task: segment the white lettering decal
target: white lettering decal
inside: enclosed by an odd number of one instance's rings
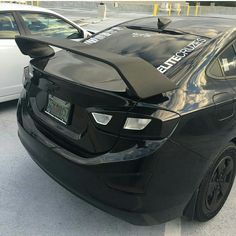
[[[195,50],[197,48],[203,44],[207,41],[206,39],[198,38],[196,39],[185,47],[177,52],[177,53],[163,63],[163,65],[161,65],[156,69],[162,73],[164,73],[172,67],[178,62]]]
[[[88,39],[83,42],[86,44],[94,44],[100,41],[101,40],[102,40],[109,37],[114,34],[124,29],[121,27],[114,27],[110,29],[100,33],[96,35],[95,36]]]
[[[142,33],[132,33],[132,37],[136,38],[141,37],[146,38],[153,37],[151,36],[156,34]]]
[[[162,73],[164,73],[168,70],[167,69],[165,66],[161,65],[156,69],[158,70]]]

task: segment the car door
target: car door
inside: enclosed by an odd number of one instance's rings
[[[22,88],[22,70],[24,66],[28,63],[30,57],[22,55],[15,42],[15,35],[23,34],[19,25],[13,12],[8,12],[2,11],[0,14],[0,54],[1,58],[0,63],[1,61],[0,70],[0,102],[11,100],[18,98]]]

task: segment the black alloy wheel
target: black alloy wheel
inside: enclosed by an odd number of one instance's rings
[[[207,221],[213,218],[220,210],[224,204],[229,194],[233,184],[235,176],[236,168],[236,147],[232,142],[217,156],[216,160],[213,164],[205,177],[202,182],[200,186],[196,204],[195,215],[195,219],[199,221]]]

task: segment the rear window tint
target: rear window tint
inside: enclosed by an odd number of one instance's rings
[[[236,54],[234,49],[233,46],[230,46],[221,54],[219,58],[221,66],[222,69],[226,77],[236,77]]]
[[[223,76],[223,75],[220,64],[219,65],[219,61],[218,59],[211,65],[209,70],[210,74],[211,75],[218,78],[222,78]]]
[[[183,59],[199,48],[207,42],[207,38],[187,34],[183,35],[179,34],[170,34],[144,30],[129,29],[123,26],[122,27],[114,27],[94,35],[90,38],[83,41],[85,43],[89,45],[93,45],[100,48],[99,49],[116,53],[127,56],[134,56],[139,57],[147,61],[157,68],[161,73],[165,73],[177,64]]]

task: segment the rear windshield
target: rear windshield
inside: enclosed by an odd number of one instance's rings
[[[209,39],[195,35],[166,32],[158,32],[139,29],[132,29],[132,27],[122,26],[117,26],[96,34],[88,39],[84,40],[84,43],[97,46],[99,49],[116,53],[123,55],[136,56],[141,58],[147,61],[157,68],[161,73],[166,74],[176,67],[181,61],[193,52],[201,48]]]

